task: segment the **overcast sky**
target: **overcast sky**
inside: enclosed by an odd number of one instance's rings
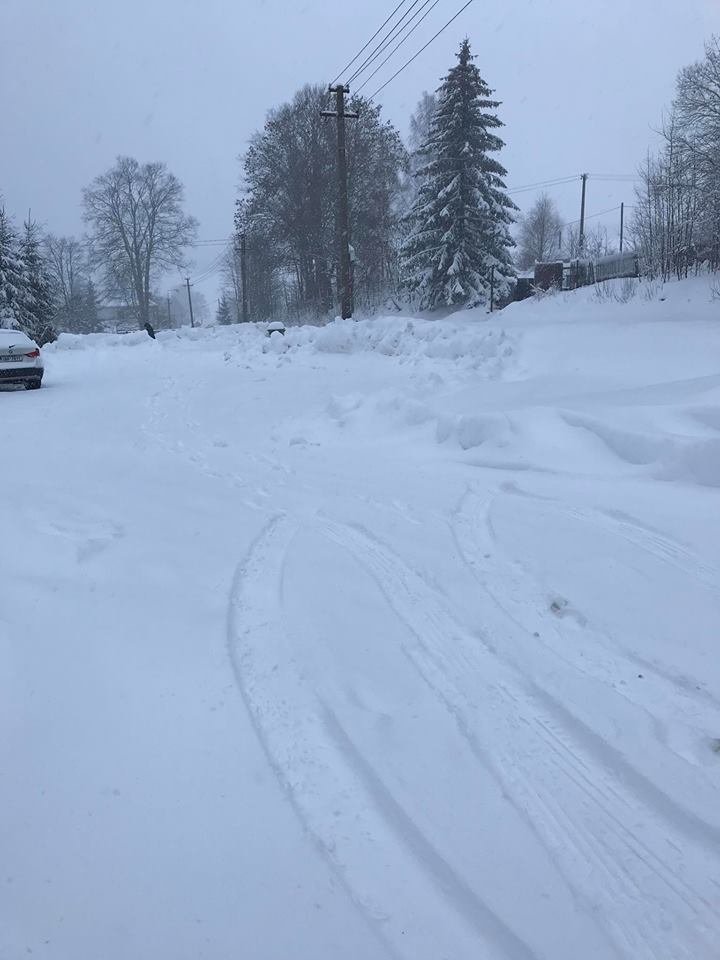
[[[289,98],[302,83],[330,81],[387,16],[397,0],[360,0],[354,3],[291,0],[0,0],[0,88],[2,95],[0,190],[8,209],[20,219],[28,209],[54,233],[81,233],[81,188],[123,153],[143,160],[163,160],[186,186],[187,209],[200,220],[200,239],[224,238],[230,233],[239,172],[237,157],[269,108]],[[510,188],[582,172],[634,174],[672,96],[677,69],[701,56],[705,39],[720,31],[720,0],[475,0],[459,19],[379,96],[386,115],[406,134],[409,115],[423,89],[434,89],[453,59],[461,37],[469,35],[480,70],[501,101],[507,146],[502,157]],[[464,0],[440,0],[431,15],[396,56],[397,67],[459,9]],[[632,200],[632,185],[589,181],[588,214]],[[566,220],[579,216],[579,182],[551,190]],[[195,254],[195,276],[214,258],[212,247]],[[523,208],[535,199],[532,192],[514,196]],[[376,81],[380,82],[393,73],[390,63]],[[615,225],[616,215],[596,221]]]

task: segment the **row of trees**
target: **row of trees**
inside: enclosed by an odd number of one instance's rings
[[[656,156],[649,155],[641,170],[641,184],[637,190],[633,230],[634,240],[649,274],[667,279],[672,276],[680,278],[704,264],[714,271],[720,269],[720,38],[714,37],[706,44],[704,59],[683,69],[678,76],[675,99],[663,124],[663,147]]]
[[[0,327],[7,326],[19,327],[39,343],[45,343],[55,338],[53,326],[53,305],[50,278],[41,248],[41,237],[37,224],[28,217],[23,225],[22,232],[18,232],[4,207],[0,207]]]
[[[516,209],[505,192],[505,171],[494,155],[504,146],[496,132],[501,125],[496,113],[499,104],[478,71],[466,39],[458,54],[458,63],[448,72],[436,94],[425,94],[411,122],[410,151],[405,147],[397,130],[380,116],[380,108],[362,97],[350,98],[349,109],[360,116],[347,124],[347,146],[356,309],[368,311],[409,297],[420,308],[485,302],[492,281],[500,294],[513,274],[510,228]],[[335,127],[320,115],[328,100],[327,87],[307,85],[290,102],[272,111],[241,159],[244,197],[235,206],[235,236],[224,265],[225,288],[217,316],[222,323],[239,314],[242,286],[241,250],[245,250],[246,294],[251,318],[322,317],[332,314],[338,273],[337,183],[335,173]]]
[[[408,148],[374,103],[355,96],[348,105],[359,117],[348,123],[347,143],[356,309],[367,311],[406,299],[419,309],[486,302],[491,283],[501,297],[514,275],[512,227],[517,211],[505,188],[506,171],[497,158],[503,146],[497,101],[475,65],[468,40],[435,94],[425,94],[411,120]],[[30,218],[19,230],[4,210],[0,211],[0,324],[17,323],[42,342],[53,337],[55,328],[86,333],[98,328],[98,300],[120,301],[140,327],[166,315],[154,290],[167,273],[185,265],[185,253],[196,237],[197,221],[185,213],[183,185],[162,163],[144,163],[122,156],[110,170],[95,179],[83,193],[86,239],[45,236]],[[335,174],[335,127],[321,116],[328,97],[326,87],[307,85],[288,103],[272,111],[241,159],[243,196],[236,204],[234,238],[224,258],[217,322],[236,322],[245,297],[250,318],[313,319],[332,315],[338,274],[337,180]],[[680,72],[675,100],[663,126],[664,146],[644,163],[630,234],[650,274],[681,277],[702,264],[720,270],[720,39],[711,38],[703,59]],[[517,266],[530,268],[536,261],[581,255],[577,226],[564,226],[550,197],[543,195],[519,222]],[[601,228],[586,234],[583,254],[598,257],[610,250],[606,232]],[[185,291],[179,287],[168,297],[168,313],[186,321]]]
[[[701,60],[681,70],[677,78],[675,98],[662,124],[662,147],[656,154],[649,153],[639,171],[639,185],[636,189],[634,213],[628,232],[645,274],[666,280],[674,276],[680,278],[702,268],[720,270],[720,37],[711,37]],[[552,199],[544,193],[519,223],[517,265],[524,270],[538,261],[573,258],[580,255],[595,258],[614,251],[604,228],[600,227],[586,233],[582,252],[576,226],[564,226]]]
[[[20,232],[4,209],[0,209],[0,326],[18,325],[40,343],[53,339],[57,330],[88,334],[100,328],[99,299],[118,304],[118,313],[133,325],[144,326],[166,315],[154,290],[166,272],[185,264],[185,251],[196,235],[196,221],[183,211],[183,188],[179,180],[161,163],[141,164],[133,158],[120,157],[111,169],[94,180],[83,194],[84,217],[90,231],[82,241],[72,237],[43,236],[38,224],[28,219]],[[175,290],[170,298],[181,321],[188,308],[180,290]],[[204,312],[203,300],[198,296],[198,316]],[[100,283],[100,296],[94,279]]]
[[[518,247],[516,261],[521,270],[531,269],[536,262],[568,261],[581,257],[596,260],[617,250],[608,235],[607,228],[600,224],[586,231],[581,241],[578,223],[565,224],[556,205],[547,193],[542,193],[530,209],[519,221],[517,241]]]
[[[245,195],[236,205],[235,220],[236,241],[227,255],[224,274],[228,300],[238,304],[242,297],[241,248],[244,235],[249,314],[253,318],[327,316],[333,309],[337,243],[336,225],[337,185],[335,174],[335,128],[320,114],[327,106],[327,89],[308,84],[288,103],[270,112],[263,130],[254,135],[241,161]],[[397,295],[399,230],[408,155],[397,131],[380,117],[380,108],[360,97],[352,98],[348,108],[359,113],[359,119],[348,123],[347,150],[355,271],[355,297],[359,308],[373,308],[390,295]]]

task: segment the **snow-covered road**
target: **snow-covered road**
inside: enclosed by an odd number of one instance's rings
[[[47,388],[35,394],[0,393],[3,445],[0,575],[0,959],[38,956],[55,960],[282,960],[578,960],[715,960],[720,938],[720,330],[700,287],[678,285],[665,303],[593,304],[587,294],[512,308],[491,323],[471,314],[437,323],[382,320],[296,331],[268,342],[255,329],[63,341],[48,351]]]

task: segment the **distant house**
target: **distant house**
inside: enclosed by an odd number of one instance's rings
[[[99,325],[105,332],[122,334],[140,330],[141,326],[138,316],[137,308],[124,302],[116,301],[106,301],[97,308]],[[160,304],[152,302],[150,309],[150,320],[154,327],[161,327],[161,319]]]

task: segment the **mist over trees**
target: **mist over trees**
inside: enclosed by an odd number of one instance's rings
[[[533,267],[536,262],[546,262],[561,256],[563,222],[554,202],[547,193],[542,193],[528,212],[519,219],[517,264],[523,270]]]
[[[487,303],[491,275],[499,296],[511,285],[515,268],[531,269],[536,261],[602,257],[617,250],[605,226],[586,227],[582,244],[577,220],[564,224],[552,196],[544,192],[517,220],[515,257],[510,230],[518,212],[506,191],[497,100],[476,67],[467,39],[436,92],[423,92],[408,122],[406,143],[377,105],[361,96],[350,97],[346,108],[359,116],[346,122],[354,306],[359,313],[402,309],[405,304],[426,309]],[[103,329],[190,324],[186,287],[178,284],[163,296],[158,289],[187,264],[198,224],[185,210],[184,187],[162,162],[142,163],[132,157],[119,157],[113,167],[95,178],[82,194],[87,237],[44,235],[38,223],[29,220],[20,226],[0,207],[0,324],[20,326],[38,341],[52,340],[58,331],[88,333]],[[339,241],[335,122],[320,114],[332,104],[326,86],[306,84],[285,103],[271,110],[241,157],[240,197],[235,203],[231,238],[224,252],[198,280],[220,277],[219,300],[211,312],[200,289],[192,290],[196,323],[240,323],[245,299],[248,319],[322,322],[337,314]],[[677,78],[675,97],[662,123],[662,147],[642,161],[634,207],[626,221],[627,245],[636,249],[643,272],[664,280],[702,269],[720,270],[720,38],[711,37],[700,60],[682,69]]]
[[[184,283],[173,286],[166,299],[169,299],[169,311],[166,304],[160,307],[161,320],[159,326],[170,325],[174,327],[191,326],[190,310],[186,285]],[[210,310],[205,295],[200,291],[192,291],[193,311],[193,321],[196,326],[202,326],[207,324],[210,318]]]
[[[328,105],[327,88],[317,85],[306,85],[287,103],[271,111],[262,130],[254,134],[241,161],[244,195],[237,205],[235,219],[236,239],[225,267],[228,289],[237,303],[241,297],[239,260],[242,234],[245,238],[249,306],[252,319],[295,316],[316,319],[333,315],[337,277],[337,179],[335,169],[336,127],[320,114]],[[359,119],[347,122],[347,154],[354,262],[355,302],[360,309],[374,309],[398,289],[397,246],[400,227],[399,203],[408,156],[397,129],[380,117],[380,108],[362,98],[350,98],[348,109],[359,113]]]
[[[38,344],[54,339],[58,330],[78,334],[95,332],[105,326],[111,329],[141,327],[149,321],[165,324],[165,316],[155,286],[172,269],[185,264],[185,251],[195,238],[196,221],[183,211],[183,184],[161,163],[141,164],[132,158],[120,157],[112,169],[97,177],[83,193],[84,215],[91,233],[82,239],[43,233],[38,223],[28,220],[20,232],[4,209],[0,210],[0,324],[22,327]],[[196,294],[198,317],[209,315],[202,295]],[[183,315],[190,310],[178,302],[178,313]],[[103,288],[99,295],[95,277],[99,277]],[[101,320],[101,310],[112,315]]]
[[[356,310],[369,313],[384,307],[398,308],[411,291],[424,306],[485,302],[492,269],[498,290],[504,289],[514,272],[510,251],[513,244],[508,228],[515,208],[505,193],[505,170],[493,155],[504,146],[494,131],[502,125],[494,111],[499,105],[472,62],[469,43],[465,40],[454,66],[437,93],[424,93],[411,119],[407,150],[398,131],[381,117],[380,108],[362,97],[350,97],[347,109],[359,116],[346,124],[354,295]],[[242,295],[241,244],[244,237],[248,308],[251,319],[286,318],[324,319],[334,315],[337,297],[338,267],[336,129],[320,113],[329,106],[327,87],[306,85],[289,102],[271,111],[262,130],[255,134],[241,159],[243,195],[235,210],[235,239],[223,263],[223,315],[239,315]],[[436,276],[426,284],[430,262],[435,262]],[[423,209],[435,202],[435,212]]]
[[[420,169],[426,165],[426,161],[421,152],[424,145],[429,141],[434,116],[438,105],[437,94],[424,91],[413,112],[410,117],[408,138],[409,168],[404,195],[405,204],[404,213],[408,213],[417,196],[424,179]]]
[[[53,300],[53,323],[57,330],[78,334],[95,332],[99,329],[98,308],[98,297],[88,256],[87,245],[74,237],[56,236],[49,234],[44,238],[43,249],[46,263],[51,282],[51,292]]]

